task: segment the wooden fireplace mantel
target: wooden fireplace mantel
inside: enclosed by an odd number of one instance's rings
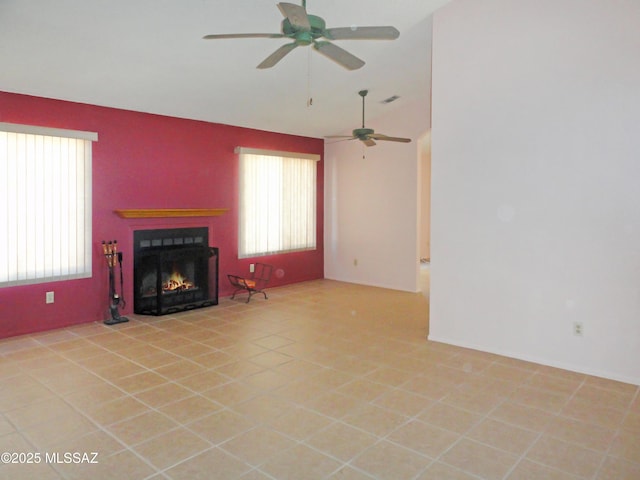
[[[221,208],[217,209],[117,209],[113,211],[121,218],[158,218],[181,217],[194,217],[217,216],[223,215],[229,210],[225,208]]]

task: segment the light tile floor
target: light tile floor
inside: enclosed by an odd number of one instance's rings
[[[216,307],[161,317],[130,316],[131,322],[111,327],[95,323],[0,341],[0,452],[15,452],[40,463],[0,465],[1,479],[294,479],[510,479],[640,479],[640,402],[638,387],[489,354],[427,341],[428,297],[421,295],[324,280],[271,289],[269,301],[256,296],[249,304],[224,298]],[[97,463],[65,463],[64,453],[98,452]],[[60,454],[59,462],[52,462],[51,453]]]

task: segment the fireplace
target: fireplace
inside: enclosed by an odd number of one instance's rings
[[[218,304],[218,248],[208,246],[208,227],[197,227],[185,228],[134,231],[134,312],[138,314],[161,315]]]

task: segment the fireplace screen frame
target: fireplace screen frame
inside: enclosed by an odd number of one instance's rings
[[[208,227],[192,227],[134,231],[134,314],[163,315],[182,311],[211,306],[218,304],[218,248],[208,246]],[[179,288],[169,291],[162,287],[176,265],[188,266],[188,272],[180,272],[193,276],[189,281],[194,283],[194,288]]]

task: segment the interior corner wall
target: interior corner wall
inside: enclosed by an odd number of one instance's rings
[[[431,193],[431,131],[429,130],[426,134],[420,137],[419,142],[420,199],[419,204],[419,228],[420,232],[419,241],[419,255],[420,259],[430,260],[430,235]]]
[[[455,344],[605,377],[640,384],[640,163],[640,117],[640,2],[597,0],[455,0],[434,14],[433,45],[432,150],[432,238],[430,339]],[[583,325],[583,336],[573,334],[576,321]]]
[[[320,139],[281,134],[225,125],[15,94],[0,91],[0,121],[97,132],[99,140],[93,144],[92,234],[93,238],[92,278],[0,288],[0,338],[53,329],[74,324],[105,320],[108,316],[108,273],[101,246],[101,240],[117,240],[123,254],[124,287],[122,292],[127,301],[123,314],[131,314],[133,303],[133,231],[140,229],[181,228],[199,226],[208,227],[210,245],[219,248],[219,293],[221,297],[233,293],[225,274],[249,274],[249,267],[257,258],[238,259],[238,163],[234,148],[240,146],[323,155],[324,142]],[[260,257],[260,261],[272,264],[276,273],[270,282],[271,287],[323,278],[323,208],[324,161],[318,162],[317,205],[317,249]],[[113,210],[138,208],[216,208],[229,209],[224,215],[213,217],[122,219]],[[45,304],[46,291],[55,291],[55,304]]]
[[[414,292],[418,290],[419,257],[417,240],[418,234],[418,137],[428,129],[428,105],[404,105],[384,116],[368,122],[377,131],[392,136],[408,136],[414,139],[411,143],[378,142],[375,147],[366,147],[358,140],[325,144],[325,278],[361,284]]]

